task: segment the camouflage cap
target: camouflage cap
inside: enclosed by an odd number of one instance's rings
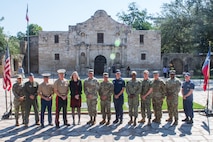
[[[159,71],[153,71],[153,74],[159,74]]]
[[[149,74],[149,71],[148,70],[144,70],[143,74],[144,73],[145,74]]]
[[[170,74],[174,74],[172,75],[176,74],[176,71],[175,70],[170,70]]]
[[[105,77],[109,77],[108,73],[104,72],[103,75]]]
[[[18,75],[17,78],[18,79],[22,79],[22,75]]]
[[[95,71],[92,69],[88,69],[88,73],[93,73]]]

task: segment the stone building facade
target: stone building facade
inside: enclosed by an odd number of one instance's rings
[[[103,10],[97,10],[93,16],[84,22],[77,24],[73,26],[69,26],[68,31],[43,31],[39,33],[38,40],[38,73],[49,72],[54,72],[60,68],[64,68],[70,73],[75,70],[79,72],[81,75],[85,75],[87,73],[87,69],[94,68],[96,75],[101,75],[104,71],[108,71],[114,69],[121,69],[122,72],[125,72],[128,65],[132,70],[136,70],[141,73],[145,69],[157,70],[161,69],[161,37],[159,31],[143,30],[135,30],[128,26],[120,23],[114,20]]]

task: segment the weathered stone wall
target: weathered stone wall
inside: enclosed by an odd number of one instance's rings
[[[159,31],[140,31],[132,29],[131,27],[117,22],[110,17],[106,12],[102,10],[97,10],[94,15],[83,23],[79,23],[73,26],[69,26],[68,31],[43,31],[39,33],[38,40],[38,51],[39,73],[46,72],[56,72],[56,70],[60,68],[64,68],[69,71],[68,74],[75,70],[79,71],[81,74],[85,75],[88,68],[94,68],[96,63],[96,59],[100,54],[106,60],[106,64],[104,64],[104,71],[107,71],[107,68],[112,67],[113,63],[116,67],[124,71],[128,65],[132,70],[136,70],[140,71],[143,69],[161,69],[161,54],[160,50],[161,46],[161,39]],[[97,43],[97,33],[104,33],[104,43]],[[54,43],[54,36],[59,34],[59,43]],[[144,35],[144,42],[142,45],[140,42],[140,35]],[[141,56],[142,52],[146,54],[146,59],[141,61]],[[114,60],[110,59],[110,55],[113,53],[117,56]],[[115,46],[115,41],[119,39],[121,41],[119,46]],[[55,60],[55,54],[60,54],[60,60]]]

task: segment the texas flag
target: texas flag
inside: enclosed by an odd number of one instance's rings
[[[209,50],[207,54],[206,58],[202,67],[202,72],[204,76],[204,81],[203,90],[206,91],[207,86],[210,75],[210,64],[211,52],[209,47]]]

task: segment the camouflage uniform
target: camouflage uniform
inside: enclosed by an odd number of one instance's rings
[[[141,110],[142,118],[144,121],[145,123],[146,112],[147,110],[147,117],[150,121],[151,117],[151,113],[152,115],[151,108],[151,102],[152,94],[149,95],[145,97],[147,98],[145,100],[141,99]],[[149,79],[145,80],[142,81],[141,97],[143,96],[148,92],[151,87],[151,80]]]
[[[25,121],[25,125],[28,126],[29,120],[29,113],[30,115],[31,106],[33,106],[35,115],[35,120],[37,125],[39,125],[39,114],[38,109],[37,94],[38,86],[39,86],[38,82],[32,81],[34,82],[27,81],[29,82],[26,82],[23,88],[26,99],[25,106],[26,106]],[[33,95],[34,97],[34,99],[32,99],[31,100],[30,95]]]
[[[93,77],[91,80],[91,78],[87,78],[84,82],[84,90],[87,100],[88,111],[89,115],[91,118],[94,117],[94,120],[89,121],[89,122],[93,121],[94,123],[97,112],[97,101],[98,95],[99,83],[97,79]],[[91,98],[88,97],[91,95]]]
[[[14,84],[12,89],[14,96],[14,104],[15,114],[16,124],[18,125],[19,112],[19,108],[21,107],[21,111],[23,122],[24,124],[25,114],[25,100],[21,101],[20,99],[19,101],[20,97],[24,97],[23,90],[23,85],[22,83],[18,83],[18,82]]]
[[[131,80],[127,82],[126,89],[126,91],[128,95],[128,99],[129,111],[129,115],[132,120],[133,115],[136,119],[138,117],[138,113],[139,99],[139,95],[141,91],[141,82],[136,79],[137,80],[132,80],[131,78]]]
[[[166,93],[167,99],[166,97],[167,105],[168,109],[169,117],[168,121],[172,121],[173,116],[176,121],[178,120],[178,94],[180,91],[180,89],[181,83],[179,79],[175,77],[174,79],[169,78],[166,82]]]
[[[156,118],[152,121],[160,123],[162,115],[162,108],[163,100],[165,96],[166,92],[165,88],[165,84],[163,80],[159,79],[155,80],[153,80],[151,84],[152,89],[153,88],[152,96],[152,100],[153,108],[155,117]]]
[[[108,122],[109,122],[111,118],[111,95],[113,95],[114,91],[114,86],[111,82],[107,81],[109,82],[104,82],[104,81],[100,83],[99,94],[99,95],[101,99],[101,111],[103,120],[105,121],[106,117],[107,114]],[[104,96],[106,96],[106,99],[104,100],[101,98]]]

